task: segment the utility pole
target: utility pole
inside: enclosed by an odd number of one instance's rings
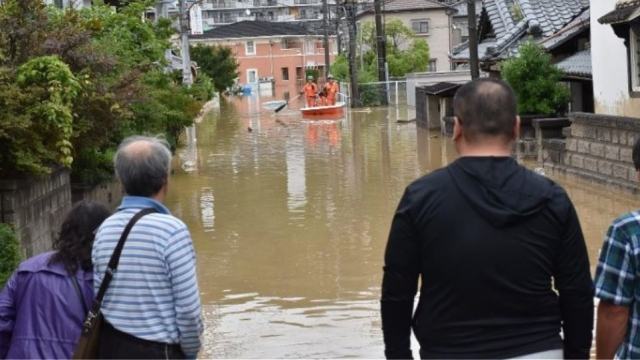
[[[179,0],[179,21],[181,40],[182,69],[183,75],[183,85],[190,87],[193,83],[193,79],[191,69],[191,65],[189,43],[189,28],[190,26],[189,21],[190,13],[189,15],[190,8],[187,3],[187,0]]]
[[[349,57],[348,59],[350,76],[351,96],[351,105],[354,109],[361,106],[358,85],[358,71],[356,63],[356,53],[357,49],[356,42],[357,31],[356,20],[356,0],[345,0],[345,6],[349,37]]]
[[[383,82],[387,82],[386,69],[386,36],[384,32],[382,20],[382,0],[374,0],[375,19],[376,31],[376,43],[378,59],[378,81]],[[388,100],[386,88],[386,83],[385,85],[380,87],[380,97],[383,105],[388,105]]]
[[[478,35],[477,30],[476,7],[476,0],[467,0],[468,23],[469,33],[469,51],[470,69],[472,80],[479,79],[479,70],[478,47]]]
[[[323,19],[323,27],[324,31],[323,42],[324,51],[325,65],[325,82],[330,72],[330,64],[329,33],[329,29],[328,21],[329,11],[328,0],[323,0],[323,10],[324,14]]]

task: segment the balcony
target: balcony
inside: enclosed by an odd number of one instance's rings
[[[238,16],[235,21],[235,22],[246,21],[254,21],[256,20],[256,16],[254,15],[250,16]]]
[[[256,8],[267,8],[272,7],[270,8],[279,7],[285,7],[290,6],[292,5],[286,3],[288,2],[286,1],[284,2],[273,0],[253,0],[253,7]],[[289,3],[292,1],[288,1]]]
[[[207,1],[202,3],[202,9],[205,10],[231,9],[239,8],[240,4],[236,1],[220,0],[209,0]]]
[[[321,0],[294,0],[294,6],[297,5],[322,5]]]
[[[284,22],[295,21],[296,19],[294,15],[278,15],[277,17],[276,15],[275,21],[282,22]]]

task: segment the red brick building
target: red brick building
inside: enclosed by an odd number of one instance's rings
[[[210,30],[201,35],[191,35],[190,40],[191,45],[219,45],[226,46],[231,48],[239,64],[239,85],[256,84],[260,81],[273,80],[276,87],[299,88],[304,81],[306,69],[319,69],[319,74],[323,74],[325,66],[323,40],[322,35],[314,34],[305,29],[302,25],[262,21],[243,21]],[[330,59],[333,61],[337,52],[336,39],[334,35],[329,38]]]

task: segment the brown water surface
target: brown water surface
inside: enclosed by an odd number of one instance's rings
[[[191,228],[198,257],[198,274],[206,326],[203,358],[332,358],[355,357],[377,358],[384,355],[378,308],[383,254],[392,214],[405,186],[414,179],[455,159],[454,146],[438,134],[416,129],[415,123],[401,124],[396,121],[415,117],[408,109],[374,109],[354,111],[340,121],[302,121],[295,110],[286,109],[277,115],[261,107],[264,98],[251,97],[225,104],[204,118],[188,136],[198,139],[179,151],[181,167],[172,178],[168,207]],[[578,210],[587,240],[593,268],[604,233],[610,221],[621,213],[640,207],[640,197],[626,195],[571,179],[556,178],[566,187]]]

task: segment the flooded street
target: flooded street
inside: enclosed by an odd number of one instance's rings
[[[405,109],[380,109],[358,110],[340,121],[301,121],[297,111],[286,109],[277,115],[261,107],[259,98],[254,97],[223,105],[205,117],[196,127],[197,144],[180,150],[180,164],[171,180],[168,207],[190,226],[198,257],[198,273],[205,319],[205,345],[200,357],[213,358],[335,358],[352,357],[377,358],[384,356],[378,309],[384,249],[392,215],[405,186],[414,179],[455,159],[455,152],[450,140],[443,141],[439,134],[416,130],[415,123],[403,124],[396,122],[416,117]],[[573,180],[559,178],[576,205],[587,240],[593,269],[606,228],[613,218],[626,211],[640,207],[640,198]]]

